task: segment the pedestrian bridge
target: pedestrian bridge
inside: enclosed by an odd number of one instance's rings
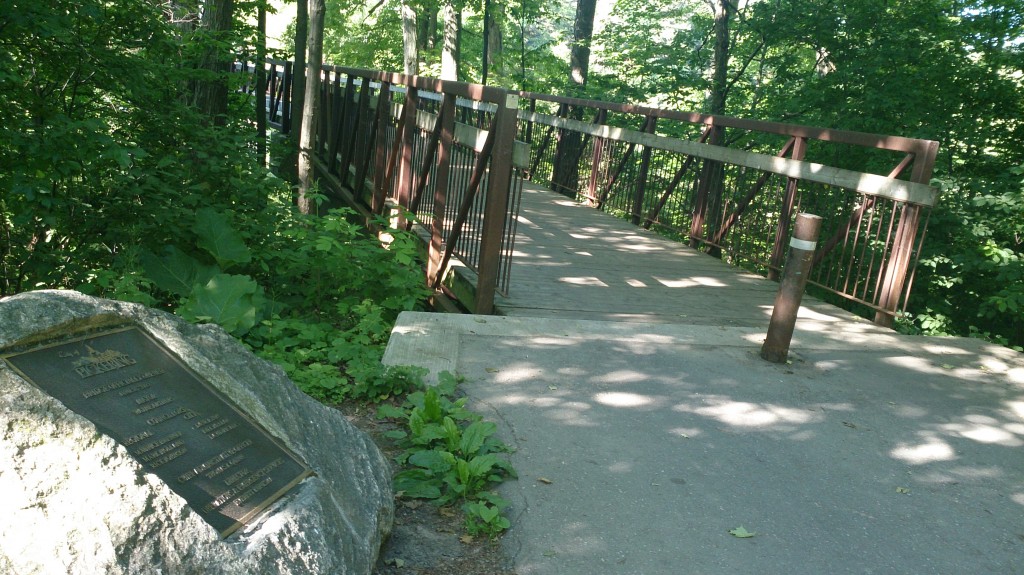
[[[322,69],[314,164],[323,191],[371,217],[388,213],[423,237],[427,255],[427,278],[441,301],[473,313],[629,321],[749,326],[768,324],[776,285],[762,278],[779,279],[797,213],[813,213],[824,219],[808,282],[819,296],[888,327],[905,306],[928,217],[939,193],[928,185],[939,144],[932,141],[680,112],[656,108],[576,99],[325,64]],[[296,125],[290,114],[291,62],[268,60],[265,103],[270,125],[287,133]],[[821,317],[854,316],[811,300],[801,312]]]

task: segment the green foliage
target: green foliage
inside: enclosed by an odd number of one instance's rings
[[[446,371],[441,376],[438,384],[409,394],[401,406],[383,404],[378,410],[378,417],[391,419],[401,423],[403,427],[388,434],[403,450],[396,460],[407,467],[394,477],[394,490],[404,497],[428,499],[441,506],[461,501],[467,518],[466,529],[472,535],[483,533],[493,537],[509,526],[508,520],[499,514],[508,504],[486,489],[516,474],[510,464],[500,453],[508,451],[508,447],[496,438],[497,426],[465,408],[466,398],[452,399],[459,381]]]
[[[6,135],[0,141],[0,296],[34,288],[79,288],[100,277],[100,270],[116,269],[129,273],[138,267],[141,252],[160,253],[165,245],[189,244],[198,209],[236,210],[240,216],[253,216],[272,194],[282,193],[278,182],[268,178],[251,156],[251,129],[240,121],[221,128],[209,125],[181,92],[198,75],[188,55],[201,48],[203,40],[183,35],[183,28],[173,27],[157,4],[141,0],[57,0],[44,3],[16,3],[5,10],[0,39],[0,77],[5,78],[5,103],[0,112]]]
[[[502,532],[510,527],[510,521],[501,514],[509,503],[492,492],[481,493],[480,500],[469,503],[465,506],[466,515],[465,528],[469,535],[485,535],[493,539]]]
[[[173,24],[160,4],[143,0],[56,0],[42,3],[15,2],[0,13],[0,78],[5,88],[5,104],[0,110],[5,132],[0,141],[0,296],[38,288],[70,288],[94,295],[133,301],[175,312],[190,320],[218,323],[262,355],[282,364],[306,392],[327,402],[348,398],[379,400],[412,388],[416,377],[407,370],[384,370],[379,363],[397,313],[420,305],[426,294],[412,236],[393,230],[387,250],[375,236],[349,220],[352,213],[337,211],[318,218],[300,215],[292,208],[291,189],[261,166],[247,117],[252,99],[232,89],[226,125],[212,122],[192,105],[194,84],[212,74],[197,68],[198,59],[210,49],[233,53],[248,53],[252,29],[241,22],[259,3],[237,4],[235,33],[214,35]],[[176,6],[176,17],[186,17],[187,6]],[[242,77],[225,77],[236,86]]]
[[[323,216],[304,216],[289,207],[270,207],[278,216],[265,230],[255,223],[244,232],[236,230],[230,214],[202,208],[196,215],[194,246],[168,246],[161,257],[145,253],[142,259],[149,277],[177,303],[176,312],[189,320],[214,322],[240,337],[262,357],[279,363],[298,386],[312,396],[325,401],[356,399],[378,401],[407,390],[412,384],[407,372],[381,369],[380,360],[393,324],[399,312],[414,308],[428,293],[422,284],[412,237],[391,229],[392,243],[385,250],[376,238],[346,219],[349,211],[335,210]],[[245,242],[245,237],[264,239],[254,251]]]
[[[967,335],[1017,347],[1024,346],[1024,207],[1024,169],[1014,168],[1010,173],[991,182],[978,181],[940,180],[945,199],[932,218],[911,302],[916,311],[905,329],[931,335]]]

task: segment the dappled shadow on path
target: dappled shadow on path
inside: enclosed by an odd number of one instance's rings
[[[767,326],[778,285],[677,242],[603,212],[573,203],[550,191],[524,188],[511,271],[509,293],[496,299],[498,314],[521,317],[550,317],[643,322],[743,326]],[[808,297],[800,313],[829,321],[857,321],[853,315]]]
[[[504,423],[505,438],[518,449],[512,460],[522,477],[504,488],[517,516],[511,537],[520,574],[777,572],[782,573],[1012,573],[1024,558],[1024,457],[1024,363],[1015,352],[968,342],[889,337],[881,347],[875,335],[831,337],[804,331],[797,335],[818,344],[795,349],[791,365],[773,365],[758,358],[759,335],[741,330],[719,330],[720,337],[673,336],[668,329],[652,334],[639,327],[634,334],[571,332],[578,324],[539,335],[462,334],[457,369],[467,377],[466,392]],[[750,540],[736,540],[726,532],[740,525],[759,534]]]

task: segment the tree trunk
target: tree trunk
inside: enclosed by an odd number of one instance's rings
[[[713,115],[723,115],[726,111],[726,101],[728,93],[728,69],[730,54],[730,20],[735,8],[726,0],[708,0],[713,12],[714,20],[715,41],[713,56],[713,68],[709,106],[709,113]],[[712,136],[711,143],[720,145],[721,141],[715,141],[716,134],[720,139],[721,135],[717,130]]]
[[[711,86],[708,104],[709,114],[720,116],[726,114],[726,102],[728,94],[728,69],[730,54],[730,21],[736,8],[727,0],[706,0],[713,11],[715,37]],[[720,162],[704,160],[702,168],[700,187],[697,194],[704,200],[697,202],[706,237],[714,237],[719,225],[724,183],[724,165]],[[724,128],[716,125],[712,130],[708,142],[713,145],[723,145],[725,140]],[[710,255],[720,257],[720,248],[712,246],[709,250]]]
[[[267,80],[265,64],[266,56],[266,4],[260,3],[257,9],[257,34],[255,72],[256,77],[255,106],[257,133],[257,152],[260,164],[266,167],[267,111]]]
[[[455,8],[451,0],[447,0],[442,8],[443,16],[443,38],[441,80],[459,80],[461,30],[462,28],[461,12]]]
[[[596,0],[578,0],[574,27],[574,37],[571,45],[570,60],[570,85],[574,90],[576,96],[581,96],[585,87],[589,69],[590,48],[593,32],[594,21],[596,9]]]
[[[596,7],[596,0],[578,0],[573,41],[571,45],[569,79],[571,96],[583,97],[589,69],[590,50]],[[560,130],[558,135],[552,179],[552,186],[554,190],[574,199],[578,190],[580,158],[583,152],[583,138],[581,133],[567,130]],[[566,117],[578,120],[582,119],[582,110],[578,107],[570,107]]]
[[[503,58],[503,44],[502,29],[505,7],[499,0],[491,0],[486,32],[488,41],[487,65],[492,84],[501,85],[504,74],[504,70],[502,66]]]
[[[289,167],[284,173],[292,174],[291,178],[297,178],[297,159],[299,154],[302,125],[302,119],[304,115],[306,75],[307,47],[307,40],[309,24],[309,17],[307,0],[297,0],[296,24],[295,28],[294,57],[295,61],[292,78],[291,109],[291,126],[289,135],[291,144],[293,148],[293,155],[287,160]]]
[[[437,40],[438,16],[438,7],[436,5],[423,7],[421,12],[418,15],[418,46],[420,51],[429,50],[434,48]]]
[[[403,2],[401,10],[402,20],[403,44],[403,70],[405,74],[412,75],[418,74],[419,68],[418,33],[416,12],[413,6],[406,2]]]
[[[301,213],[308,214],[314,212],[310,192],[315,183],[313,163],[314,147],[316,142],[317,130],[316,118],[318,114],[320,101],[319,94],[322,59],[322,48],[325,11],[324,0],[309,0],[308,59],[306,69],[305,96],[305,108],[302,116],[298,168],[299,181],[298,206]]]
[[[214,125],[222,126],[226,124],[228,104],[228,89],[227,76],[233,63],[233,55],[230,49],[225,48],[225,41],[233,29],[234,9],[234,0],[207,0],[204,7],[200,26],[203,31],[206,45],[203,49],[198,67],[209,73],[207,77],[198,79],[194,84],[193,103],[209,120]]]

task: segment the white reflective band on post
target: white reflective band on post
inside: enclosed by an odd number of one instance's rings
[[[790,242],[790,246],[797,249],[808,251],[814,251],[816,247],[816,243],[811,241],[804,240],[793,237]]]

